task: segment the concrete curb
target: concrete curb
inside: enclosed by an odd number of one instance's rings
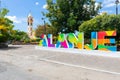
[[[98,56],[109,57],[116,58],[120,58],[120,52],[119,51],[117,52],[111,52],[113,51],[109,52],[111,51],[106,51],[94,50],[90,50],[80,49],[82,50],[79,49],[67,48],[68,49],[64,48],[59,48],[47,47],[35,46],[35,49],[38,50],[42,50],[51,51],[60,52],[71,53],[76,54],[89,55]]]

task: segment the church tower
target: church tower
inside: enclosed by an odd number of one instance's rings
[[[33,29],[33,18],[31,14],[32,13],[29,13],[27,23],[28,21],[28,35],[31,39],[32,38],[33,32],[31,31],[33,31],[32,27]]]

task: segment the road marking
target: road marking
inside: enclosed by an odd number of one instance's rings
[[[104,70],[92,68],[86,67],[83,66],[70,64],[62,62],[52,60],[44,59],[40,59],[38,60],[49,62],[58,64],[67,66],[74,67],[81,68],[94,71],[105,73],[117,75],[120,75],[120,73],[119,72],[115,72]]]

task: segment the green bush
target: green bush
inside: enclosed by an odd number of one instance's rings
[[[12,35],[11,36],[11,41],[15,42],[16,41],[25,42],[26,43],[30,42],[30,38],[28,36],[26,32],[17,30],[14,30]]]
[[[115,15],[113,14],[109,15],[105,13],[101,15],[99,15],[88,21],[86,21],[81,25],[79,27],[79,31],[86,33],[85,34],[85,38],[88,38],[92,35],[90,33],[94,31],[101,31],[116,30],[117,32],[117,36],[117,40],[120,40],[120,36],[119,37],[118,35],[120,35],[120,19],[120,15]]]
[[[2,8],[0,12],[0,43],[4,43],[8,41],[9,40],[11,36],[11,32],[14,26],[13,27],[13,22],[7,18],[6,19],[5,14],[6,16],[9,11],[7,9],[3,8]]]

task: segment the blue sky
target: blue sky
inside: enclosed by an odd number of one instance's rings
[[[29,13],[30,12],[31,12],[33,17],[34,17],[34,28],[33,26],[34,30],[36,28],[38,24],[43,24],[43,20],[40,19],[44,17],[41,12],[46,12],[46,8],[45,10],[46,4],[46,0],[1,0],[2,2],[2,7],[4,7],[10,10],[10,11],[7,15],[8,18],[14,21],[14,25],[15,25],[14,29],[18,29],[23,31],[27,31],[27,17]],[[102,12],[106,12],[110,14],[115,14],[115,0],[97,0],[98,2],[102,2],[102,10],[101,8],[100,13]],[[120,14],[120,10],[119,8],[119,12]],[[120,7],[119,5],[118,8]],[[97,3],[96,4],[97,6]]]

